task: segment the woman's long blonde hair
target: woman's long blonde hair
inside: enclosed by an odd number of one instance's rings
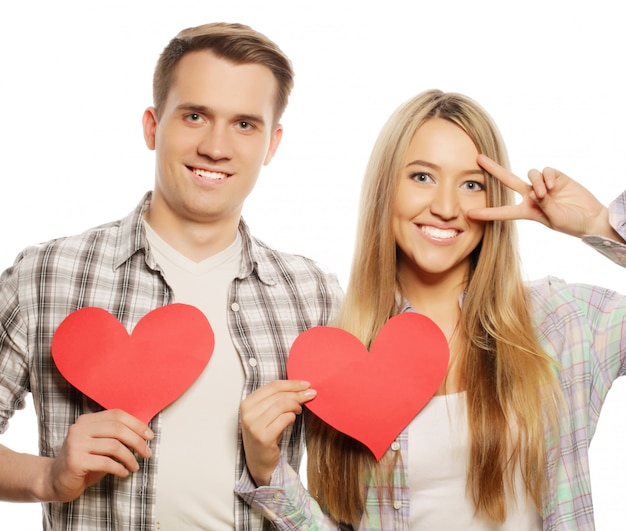
[[[540,512],[545,488],[546,457],[545,424],[556,427],[559,391],[553,362],[537,342],[529,313],[529,301],[522,277],[514,222],[487,222],[483,239],[471,256],[471,264],[458,332],[464,349],[459,359],[459,386],[466,391],[470,441],[467,488],[478,514],[499,522],[506,519],[506,493],[511,492],[514,468],[520,466],[526,490]],[[430,90],[418,95],[398,108],[383,127],[372,151],[363,183],[356,245],[348,288],[336,326],[347,330],[369,346],[386,321],[398,311],[395,297],[402,295],[397,276],[396,245],[391,225],[392,211],[402,161],[415,132],[427,120],[436,117],[451,121],[465,131],[474,142],[478,150],[508,169],[508,155],[496,125],[480,105],[464,95]],[[382,487],[391,484],[393,464],[383,459],[379,464],[362,444],[335,430],[311,414],[308,420],[308,483],[310,491],[327,513],[338,522],[357,524],[365,508],[365,491],[370,482]],[[494,177],[487,176],[487,206],[511,205],[514,195]]]

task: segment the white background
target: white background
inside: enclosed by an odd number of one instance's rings
[[[180,29],[212,21],[244,22],[271,37],[292,58],[296,71],[296,86],[284,118],[285,134],[276,158],[265,170],[243,213],[257,235],[279,249],[310,255],[337,272],[345,287],[349,269],[361,176],[373,142],[388,114],[403,101],[429,87],[462,92],[476,99],[494,116],[508,144],[513,170],[523,176],[530,167],[555,166],[581,181],[606,204],[625,188],[626,131],[624,57],[626,34],[618,1],[528,0],[521,2],[478,0],[422,1],[210,1],[110,0],[106,2],[7,0],[0,6],[0,169],[1,226],[0,269],[5,269],[25,245],[76,232],[123,216],[133,209],[153,181],[153,155],[143,144],[140,115],[151,102],[151,76],[159,52]],[[520,228],[525,273],[530,279],[550,273],[568,279],[605,285],[626,293],[625,272],[578,241],[523,221]],[[626,463],[622,455],[626,440],[626,422],[620,412],[626,393],[625,383],[618,382],[609,396],[591,451],[597,529],[615,529],[626,486]],[[22,451],[36,451],[36,436],[31,407],[15,416],[7,434],[0,436],[0,443]],[[0,504],[0,530],[40,528],[39,506]]]

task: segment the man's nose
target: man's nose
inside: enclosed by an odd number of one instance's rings
[[[201,141],[198,146],[198,152],[214,160],[218,160],[228,158],[231,156],[231,144],[229,132],[227,126],[219,124],[211,124],[211,126],[207,127]]]

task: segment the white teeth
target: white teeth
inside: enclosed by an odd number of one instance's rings
[[[421,226],[421,230],[427,234],[433,237],[440,239],[448,239],[456,237],[459,231],[452,229],[440,229],[435,227],[429,226]]]
[[[197,175],[205,179],[216,180],[221,180],[227,177],[227,174],[223,173],[209,171],[196,168],[193,168],[193,172]]]

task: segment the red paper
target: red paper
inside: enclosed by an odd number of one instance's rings
[[[176,303],[164,306],[150,312],[139,321],[130,335],[119,321],[104,309],[92,307],[83,308],[68,315],[56,330],[51,344],[52,356],[59,371],[72,385],[106,409],[122,409],[147,423],[160,411],[179,397],[196,379],[208,364],[214,348],[214,336],[211,326],[202,312],[193,306]]]
[[[300,334],[292,345],[287,364],[288,378],[309,381],[319,394],[305,405],[315,414],[333,427],[365,444],[379,461],[393,441],[432,397],[442,382],[448,368],[449,348],[445,336],[433,321],[425,316],[410,311],[392,317],[385,325],[373,342],[369,353],[359,340],[344,330],[331,327],[314,327]]]

